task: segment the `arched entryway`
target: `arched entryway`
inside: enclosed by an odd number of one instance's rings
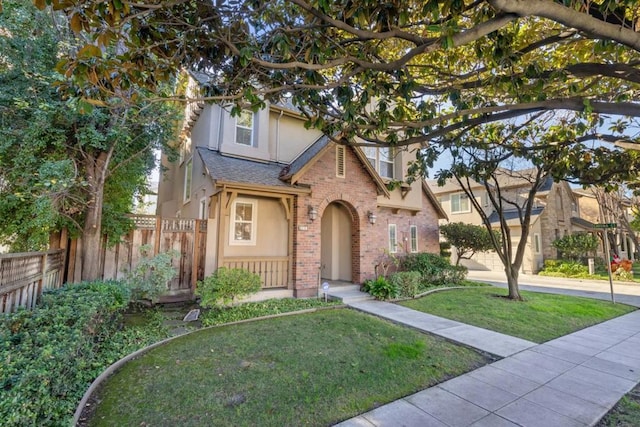
[[[352,215],[346,205],[339,202],[333,202],[326,207],[322,215],[321,222],[321,274],[322,278],[327,280],[352,281],[352,270],[354,250],[353,249],[353,222]]]

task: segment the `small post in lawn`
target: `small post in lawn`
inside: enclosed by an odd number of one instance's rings
[[[328,282],[324,282],[322,285],[324,295],[324,299],[326,303],[327,301],[328,294],[329,288],[330,286]]]
[[[611,265],[610,254],[610,249],[608,235],[608,228],[616,228],[616,223],[604,223],[602,224],[594,224],[594,228],[603,229],[605,246],[605,254],[607,262],[608,274],[611,296],[611,300],[615,305],[615,300],[613,286]]]

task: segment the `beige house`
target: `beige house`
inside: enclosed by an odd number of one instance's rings
[[[548,177],[536,194],[532,211],[530,227],[522,268],[522,273],[537,273],[542,267],[545,259],[556,259],[557,251],[551,244],[555,239],[581,229],[579,225],[574,223],[573,219],[579,217],[579,206],[567,182],[556,183]],[[457,182],[451,180],[439,188],[434,180],[429,182],[450,222],[461,222],[479,225],[483,224],[481,216]],[[527,192],[531,185],[527,177],[529,170],[502,173],[499,177],[498,185],[505,199],[513,201],[521,206]],[[493,207],[484,184],[472,181],[470,187],[479,205],[496,229],[500,229],[500,217]],[[497,254],[492,251],[475,254],[471,260],[461,260],[461,264],[473,269],[486,269],[494,271],[503,271],[504,267]],[[504,209],[503,214],[510,228],[514,253],[523,234],[518,209]]]
[[[597,198],[595,190],[591,187],[586,189],[572,189],[578,204],[583,227],[589,231],[593,231],[593,224],[602,223],[615,223],[619,224],[622,221],[617,216],[624,215],[629,222],[633,217],[631,209],[631,205],[627,200],[623,200],[622,206],[620,206],[612,212],[611,209],[603,208]],[[628,231],[621,228],[609,229],[610,241],[616,253],[623,259],[635,260],[636,247]],[[598,251],[598,256],[604,257],[603,246]],[[602,240],[602,234],[604,230],[600,229],[599,234]]]
[[[402,254],[422,251],[439,252],[438,221],[446,216],[426,183],[418,182],[391,190],[386,186],[390,180],[404,176],[410,152],[368,147],[362,148],[334,143],[318,131],[305,129],[302,118],[292,105],[271,105],[257,112],[245,111],[235,118],[224,105],[200,104],[189,107],[180,146],[180,160],[172,163],[163,158],[164,176],[159,185],[157,214],[166,217],[199,218],[207,222],[205,277],[221,266],[245,268],[261,275],[264,289],[275,295],[305,297],[317,295],[319,284],[326,280],[359,283],[375,275],[377,265],[386,253]]]

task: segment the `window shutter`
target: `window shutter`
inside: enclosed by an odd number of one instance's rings
[[[340,178],[345,178],[346,159],[345,152],[345,147],[337,144],[336,149],[336,176]]]

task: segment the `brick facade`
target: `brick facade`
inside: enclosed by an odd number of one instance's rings
[[[351,216],[352,282],[359,283],[375,276],[375,266],[384,255],[384,250],[389,248],[388,224],[396,224],[399,256],[410,250],[410,240],[404,241],[404,237],[410,239],[410,225],[418,226],[418,251],[439,252],[438,213],[424,194],[422,198],[422,209],[417,213],[405,209],[378,207],[378,188],[370,175],[351,149],[346,150],[346,178],[336,178],[336,166],[335,149],[330,149],[307,170],[299,181],[299,184],[309,185],[312,190],[311,196],[297,196],[294,210],[293,263],[293,274],[294,296],[299,297],[307,297],[316,295],[319,283],[321,262],[321,219],[326,207],[335,202],[346,207]],[[309,205],[317,210],[318,218],[314,221],[310,221],[308,213]],[[377,219],[375,224],[370,224],[368,215],[369,211],[375,213]]]

